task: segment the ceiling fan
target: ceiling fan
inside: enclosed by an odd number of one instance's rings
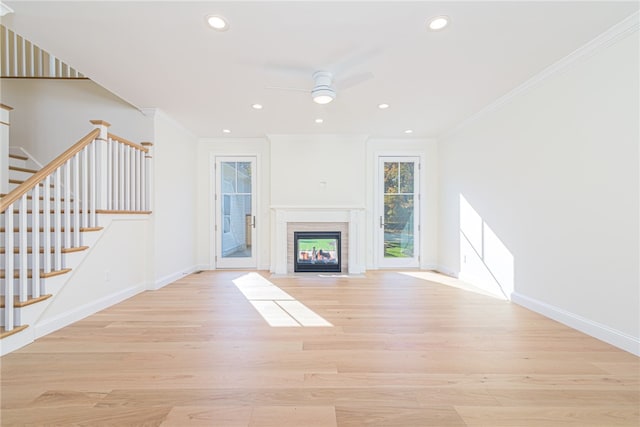
[[[293,65],[268,64],[269,69],[281,72],[300,74],[301,72],[310,73],[313,80],[313,85],[311,89],[295,87],[267,86],[267,89],[289,90],[306,92],[311,94],[313,101],[319,104],[327,104],[333,101],[336,97],[338,91],[342,91],[365,82],[375,77],[372,72],[362,72],[351,75],[345,78],[339,77],[345,74],[351,68],[367,62],[377,55],[382,50],[378,47],[370,47],[354,51],[345,56],[340,60],[329,64],[320,68],[315,71],[306,67],[301,67]]]
[[[347,79],[335,81],[333,73],[321,70],[313,72],[312,76],[314,84],[311,90],[291,87],[269,86],[267,89],[289,90],[306,92],[311,94],[313,101],[319,104],[327,104],[333,101],[336,97],[337,93],[337,89],[344,90],[366,81],[374,77],[372,73],[368,72],[357,74]]]

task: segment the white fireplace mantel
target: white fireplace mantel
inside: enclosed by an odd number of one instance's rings
[[[304,207],[286,206],[270,206],[273,213],[272,218],[275,218],[274,251],[272,255],[272,271],[276,274],[286,275],[293,272],[287,271],[287,260],[290,255],[287,249],[287,223],[313,222],[322,223],[348,223],[348,274],[361,274],[365,272],[365,231],[364,216],[365,211],[363,207],[339,206],[308,206]]]

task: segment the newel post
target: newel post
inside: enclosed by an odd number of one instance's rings
[[[13,108],[0,103],[0,192],[7,195],[9,188],[9,136],[10,116],[10,112]]]
[[[95,160],[93,180],[92,186],[95,196],[96,210],[104,210],[108,209],[108,141],[108,129],[111,125],[107,122],[102,120],[92,120],[90,121],[100,132],[94,142]]]
[[[153,200],[152,194],[153,188],[153,143],[149,142],[141,142],[141,145],[149,151],[144,155],[144,179],[145,183],[143,186],[144,196],[143,201],[145,205],[144,210],[151,211],[153,210],[152,202]]]

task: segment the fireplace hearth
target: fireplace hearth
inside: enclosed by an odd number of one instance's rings
[[[303,232],[294,232],[294,272],[341,272],[341,232],[337,231],[307,231]]]

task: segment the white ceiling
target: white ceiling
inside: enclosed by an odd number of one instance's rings
[[[433,137],[442,134],[550,65],[564,57],[638,10],[638,1],[534,2],[501,1],[443,2],[305,2],[299,1],[277,2],[94,1],[72,2],[44,1],[4,1],[16,12],[3,18],[2,23],[53,54],[131,104],[141,108],[159,107],[199,137],[253,137],[268,134],[362,134],[386,138]],[[312,71],[330,70],[344,79],[370,71],[375,77],[344,91],[339,91],[335,101],[323,107],[312,102],[309,93],[266,89],[270,85],[312,89]],[[205,25],[205,17],[210,14],[224,15],[230,23],[230,30],[218,33]],[[429,17],[444,14],[451,18],[451,25],[441,32],[429,32],[425,24]],[[378,110],[377,105],[384,102],[392,106],[386,110]],[[251,109],[252,103],[263,103],[263,110]],[[224,127],[233,130],[229,136],[221,134]],[[323,118],[325,123],[315,124],[315,118]],[[411,136],[402,132],[413,128]]]

